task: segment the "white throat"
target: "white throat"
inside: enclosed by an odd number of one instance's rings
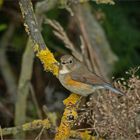
[[[62,66],[64,67],[58,72],[61,74],[66,74],[70,72],[67,68],[66,66]]]

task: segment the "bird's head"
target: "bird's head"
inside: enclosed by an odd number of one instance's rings
[[[60,62],[60,72],[59,70],[60,74],[66,74],[72,72],[76,67],[76,62],[77,62],[75,58],[71,55],[65,55],[61,57]]]

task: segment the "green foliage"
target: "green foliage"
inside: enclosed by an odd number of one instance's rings
[[[5,30],[7,27],[7,25],[5,24],[0,24],[0,32]]]
[[[111,45],[112,49],[119,57],[119,61],[116,63],[114,73],[115,71],[115,75],[119,75],[123,74],[124,70],[126,70],[137,65],[139,65],[140,59],[140,29],[139,16],[140,12],[138,3],[136,2],[126,2],[128,1],[124,2],[116,3],[117,4],[113,6],[105,5],[98,7],[102,9],[106,16],[103,26],[107,35],[107,37]]]

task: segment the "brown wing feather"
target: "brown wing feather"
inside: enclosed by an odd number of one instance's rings
[[[112,91],[117,94],[124,95],[124,93],[123,93],[119,90],[115,88],[100,77],[94,73],[89,72],[86,67],[81,67],[79,64],[79,68],[72,72],[71,73],[71,78],[76,81],[81,82],[85,84],[86,84],[98,87],[103,87]]]
[[[80,69],[73,72],[71,72],[71,76],[73,80],[81,82],[86,84],[95,85],[103,85],[108,83],[104,81],[106,80],[104,80],[97,75],[88,71],[87,69]]]

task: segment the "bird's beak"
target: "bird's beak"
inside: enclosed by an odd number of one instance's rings
[[[56,62],[53,64],[57,66],[60,67],[60,63],[59,62]]]

